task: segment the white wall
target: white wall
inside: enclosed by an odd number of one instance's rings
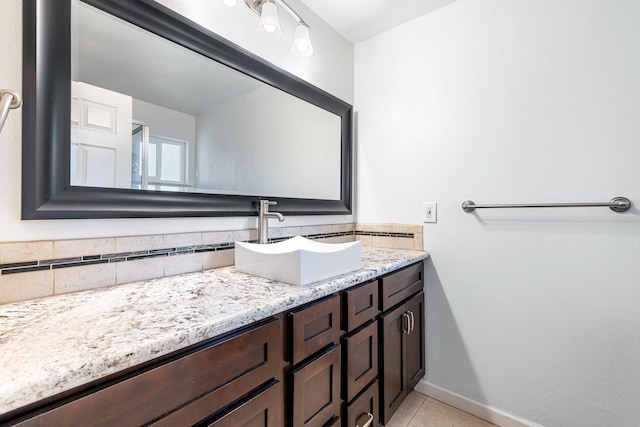
[[[640,426],[640,209],[640,3],[636,0],[461,0],[356,46],[355,107],[358,123],[358,222],[419,222],[422,201],[438,202],[438,224],[425,224],[425,248],[433,255],[427,266],[427,380],[435,385],[546,426]],[[478,203],[604,201],[619,195],[629,197],[636,206],[623,215],[604,208],[552,210],[483,210],[469,215],[459,207],[468,198]]]
[[[272,197],[292,197],[318,199],[339,199],[341,178],[341,117],[268,86],[263,86],[221,104],[197,117],[198,178],[196,184],[198,188],[215,189],[223,193],[229,191],[235,194],[256,194]]]
[[[48,239],[74,238],[186,232],[192,231],[234,229],[256,226],[256,218],[220,218],[91,220],[20,221],[21,193],[21,130],[22,110],[12,110],[0,136],[0,221],[0,242]],[[293,24],[282,18],[285,35],[275,43],[257,37],[254,30],[258,19],[251,11],[238,18],[233,18],[216,14],[211,0],[163,0],[162,3],[205,25],[236,43],[349,103],[353,101],[353,46],[317,17],[312,15],[296,1],[291,0],[291,5],[309,20],[315,51],[313,57],[300,59],[290,56],[288,36],[293,32]],[[3,19],[3,35],[0,39],[0,87],[21,91],[22,31],[22,2],[18,0],[1,0],[0,5],[0,15]],[[352,216],[330,216],[308,217],[288,217],[284,225],[297,225],[346,222],[352,221]]]

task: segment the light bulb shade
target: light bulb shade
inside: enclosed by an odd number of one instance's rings
[[[291,48],[291,52],[294,56],[301,57],[310,57],[313,53],[313,49],[309,35],[309,27],[303,24],[299,24],[296,28],[293,41]]]
[[[229,16],[239,16],[243,14],[245,10],[245,4],[244,0],[215,0],[215,6],[219,8],[223,9],[224,13]]]
[[[262,37],[266,39],[279,39],[282,35],[282,30],[279,23],[276,5],[270,1],[266,1],[262,6],[260,18],[256,32]]]

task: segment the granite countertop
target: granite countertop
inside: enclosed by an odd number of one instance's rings
[[[4,413],[224,333],[395,270],[428,257],[426,252],[362,247],[362,270],[306,286],[291,285],[241,273],[230,267],[45,298],[0,306],[0,414]]]

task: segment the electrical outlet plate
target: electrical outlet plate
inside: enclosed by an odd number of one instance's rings
[[[423,222],[426,223],[436,223],[437,221],[437,203],[433,202],[424,202],[423,205]]]

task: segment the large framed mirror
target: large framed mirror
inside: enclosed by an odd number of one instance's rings
[[[259,198],[278,201],[278,211],[292,215],[351,214],[352,106],[261,59],[152,0],[24,0],[24,12],[22,219],[41,219],[207,216],[254,216]]]

